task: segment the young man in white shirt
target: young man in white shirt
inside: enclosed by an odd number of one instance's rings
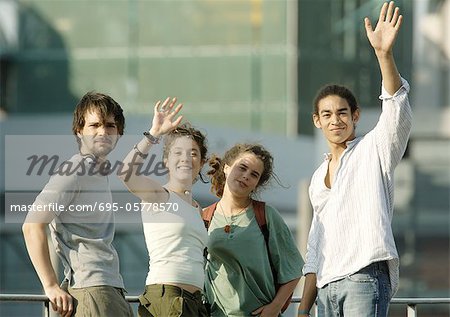
[[[403,19],[394,3],[383,4],[375,30],[368,19],[364,19],[368,39],[375,52],[382,74],[382,112],[375,128],[363,137],[355,137],[355,127],[360,115],[356,99],[347,88],[331,84],[320,90],[315,100],[313,119],[314,125],[322,131],[327,141],[330,152],[311,178],[310,197],[314,212],[308,243],[307,255],[303,273],[306,277],[302,301],[299,308],[299,316],[307,316],[316,296],[320,316],[356,316],[360,317],[387,316],[389,302],[398,287],[398,275],[399,261],[391,226],[393,211],[393,173],[405,151],[411,128],[412,115],[408,99],[409,85],[398,73],[392,50]]]

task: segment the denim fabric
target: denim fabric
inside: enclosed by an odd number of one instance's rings
[[[386,261],[373,263],[357,272],[342,279],[328,284],[318,290],[318,311],[320,317],[340,317],[344,316],[351,317],[387,317],[388,309],[390,298],[390,283],[388,267]]]

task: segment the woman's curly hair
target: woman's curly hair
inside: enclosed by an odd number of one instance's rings
[[[208,162],[210,169],[207,173],[211,180],[211,191],[218,197],[222,198],[226,180],[224,169],[225,164],[231,167],[235,160],[243,154],[248,153],[252,153],[262,161],[264,168],[258,183],[256,189],[260,189],[266,186],[273,177],[279,183],[278,178],[273,170],[273,158],[270,152],[267,151],[262,145],[254,143],[240,143],[235,145],[224,154],[223,159],[216,155],[212,155]]]

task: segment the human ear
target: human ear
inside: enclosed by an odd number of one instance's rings
[[[321,124],[319,119],[319,115],[315,114],[314,113],[312,119],[315,126],[317,128],[321,129]]]
[[[224,171],[223,169],[226,178],[228,177],[230,166],[226,164],[224,164]]]
[[[359,121],[360,113],[359,109],[357,109],[353,112],[352,117],[353,123],[355,124]]]

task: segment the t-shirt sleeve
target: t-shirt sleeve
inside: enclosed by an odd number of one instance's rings
[[[283,284],[302,276],[302,269],[304,262],[297,247],[292,234],[290,230],[277,210],[271,206],[266,205],[266,220],[269,232],[269,249],[272,262],[275,267],[277,274],[277,282]]]
[[[77,178],[76,174],[68,175],[64,175],[54,174],[50,179],[43,189],[36,198],[34,204],[37,205],[49,206],[50,203],[56,203],[66,207],[70,205],[79,189]],[[54,209],[50,208],[58,217],[61,211],[60,209]]]

